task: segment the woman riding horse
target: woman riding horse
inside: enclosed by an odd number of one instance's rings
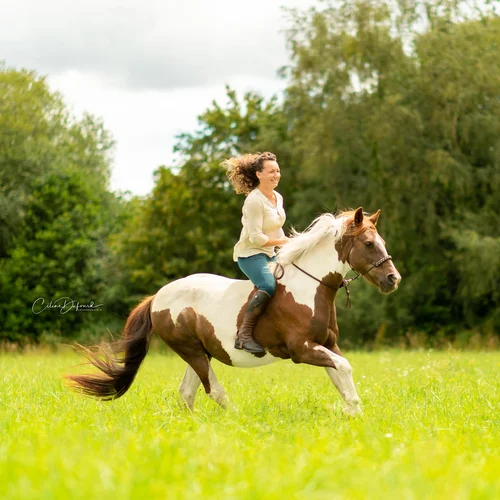
[[[278,185],[281,175],[276,156],[269,152],[234,157],[226,160],[221,164],[226,167],[228,176],[238,194],[243,193],[247,196],[243,205],[242,228],[240,238],[234,249],[233,258],[243,272],[257,288],[256,293],[248,303],[242,323],[237,333],[235,348],[255,354],[265,353],[264,349],[252,337],[254,327],[276,290],[276,281],[268,266],[269,262],[276,261],[275,247],[284,245],[288,240],[282,228],[286,218],[282,196],[274,190]]]

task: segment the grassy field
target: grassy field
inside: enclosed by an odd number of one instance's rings
[[[0,355],[0,498],[187,498],[302,498],[325,499],[342,498],[455,499],[500,498],[500,353],[418,352],[389,351],[372,353],[353,352],[348,355],[365,412],[362,418],[344,417],[340,398],[323,369],[285,362],[259,369],[243,370],[213,364],[220,381],[239,412],[226,413],[200,391],[193,416],[181,407],[177,391],[185,366],[179,358],[149,353],[132,388],[123,398],[109,404],[87,399],[67,391],[60,378],[82,359],[73,354],[52,354]]]

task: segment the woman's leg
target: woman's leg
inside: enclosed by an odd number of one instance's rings
[[[240,268],[258,289],[248,303],[242,323],[238,330],[235,348],[244,350],[251,353],[258,354],[265,353],[265,351],[253,338],[253,329],[259,318],[265,309],[276,288],[276,282],[273,275],[269,269],[268,263],[271,259],[266,254],[258,254],[247,258],[239,258],[238,263]]]
[[[270,296],[274,295],[276,288],[276,281],[273,274],[269,268],[268,263],[275,260],[262,253],[261,253],[245,258],[238,258],[238,264],[243,273],[251,280],[258,290],[263,290]]]

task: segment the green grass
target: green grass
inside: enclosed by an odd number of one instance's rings
[[[60,378],[82,359],[72,354],[0,355],[0,499],[9,498],[249,498],[400,498],[491,499],[500,497],[500,353],[416,352],[349,353],[358,391],[364,403],[365,416],[353,420],[343,415],[341,399],[323,369],[284,362],[259,369],[234,369],[214,363],[215,372],[239,412],[226,413],[199,391],[193,416],[183,409],[177,391],[185,365],[179,358],[150,353],[130,390],[123,398],[109,404],[77,396],[65,388]]]

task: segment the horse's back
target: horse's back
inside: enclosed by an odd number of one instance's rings
[[[177,316],[184,308],[189,307],[202,314],[211,316],[219,311],[222,306],[225,310],[234,309],[236,313],[246,301],[253,287],[250,281],[233,279],[213,274],[194,274],[172,282],[159,289],[152,303],[152,313],[168,309],[174,321]]]

